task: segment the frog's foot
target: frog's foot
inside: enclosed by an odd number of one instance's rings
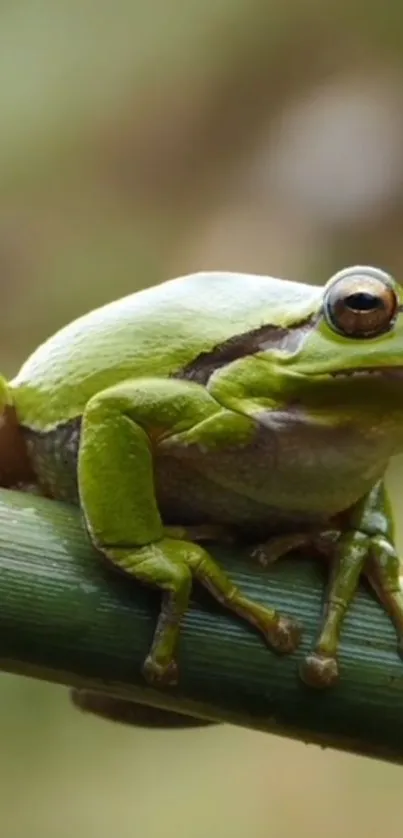
[[[372,539],[371,552],[367,565],[364,572],[369,582],[393,623],[396,630],[398,641],[397,647],[399,655],[403,660],[403,581],[401,564],[397,553],[394,547],[385,537],[378,535]]]
[[[152,686],[164,686],[169,687],[176,686],[178,682],[178,667],[176,661],[172,659],[163,663],[157,661],[150,653],[147,657],[143,665],[143,674],[147,682]]]
[[[324,529],[324,530],[300,532],[287,534],[273,537],[255,547],[251,553],[251,557],[264,567],[269,566],[285,555],[297,549],[308,547],[312,549],[316,554],[329,558],[333,551],[336,543],[340,535],[340,531],[333,529]]]
[[[285,555],[293,550],[311,543],[313,538],[312,534],[304,533],[294,533],[285,535],[275,536],[265,542],[257,545],[251,552],[251,558],[262,566],[267,567],[272,564]]]
[[[270,624],[265,634],[268,645],[279,654],[290,654],[296,650],[299,646],[303,629],[299,622],[292,618],[279,615],[276,621]]]
[[[304,683],[311,687],[319,689],[331,686],[337,682],[339,675],[337,659],[333,656],[313,652],[307,656],[300,666],[300,676]]]
[[[200,524],[202,525],[176,526],[168,526],[164,527],[164,535],[169,538],[196,543],[211,542],[226,543],[230,544],[236,541],[234,533],[227,527],[216,524]]]

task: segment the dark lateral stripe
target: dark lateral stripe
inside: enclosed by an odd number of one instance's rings
[[[192,361],[176,373],[173,377],[182,379],[191,380],[201,384],[206,384],[213,373],[217,370],[241,358],[261,352],[274,349],[291,354],[298,350],[311,329],[316,316],[312,316],[290,328],[279,327],[271,324],[262,326],[256,329],[233,337],[215,347],[211,351],[201,353]]]

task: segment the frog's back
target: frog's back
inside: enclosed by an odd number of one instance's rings
[[[133,294],[90,312],[62,329],[38,348],[25,363],[11,385],[14,391],[20,421],[32,427],[48,427],[81,415],[87,402],[95,393],[124,379],[149,376],[166,377],[175,373],[203,352],[210,351],[230,338],[266,324],[285,326],[305,318],[314,310],[321,295],[321,288],[268,277],[224,272],[187,275]]]

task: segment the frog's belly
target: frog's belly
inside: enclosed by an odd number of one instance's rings
[[[164,523],[193,524],[213,522],[264,533],[279,532],[327,521],[350,506],[366,493],[382,474],[389,457],[384,442],[373,435],[369,438],[355,431],[315,428],[305,422],[294,424],[287,419],[286,423],[275,428],[258,427],[254,441],[242,448],[238,446],[209,452],[194,445],[179,445],[165,441],[164,449],[156,452],[154,475],[158,503]],[[77,464],[81,422],[77,420],[44,435],[26,430],[27,447],[40,485],[45,493],[55,498],[78,503]]]
[[[155,477],[160,508],[165,519],[179,523],[215,522],[260,530],[270,533],[328,521],[351,506],[368,491],[383,474],[389,458],[386,441],[373,432],[369,438],[354,429],[339,429],[319,427],[304,423],[295,426],[288,422],[272,430],[264,427],[258,428],[254,441],[245,447],[208,452],[200,450],[196,445],[184,446],[166,444],[163,456],[158,457]]]
[[[262,536],[295,529],[299,530],[308,526],[327,521],[330,517],[328,513],[308,512],[290,508],[281,510],[276,504],[275,498],[270,502],[251,497],[228,486],[222,486],[217,480],[217,474],[212,478],[191,469],[183,463],[168,460],[157,469],[156,480],[158,504],[164,522],[168,524],[191,525],[210,523],[217,523],[258,534]]]

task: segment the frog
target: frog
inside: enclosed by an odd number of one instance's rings
[[[262,275],[221,271],[201,271],[162,282],[95,308],[57,331],[34,350],[13,378],[0,377],[0,484],[5,487],[33,486],[44,496],[78,506],[86,532],[97,554],[117,571],[159,591],[161,597],[155,632],[141,671],[146,684],[165,689],[180,683],[177,655],[181,626],[195,584],[203,586],[219,605],[257,631],[272,652],[282,655],[294,653],[300,645],[303,626],[293,617],[245,596],[214,556],[210,542],[243,539],[250,545],[250,560],[267,564],[270,586],[270,565],[291,552],[313,551],[326,558],[330,571],[324,612],[315,642],[299,663],[300,678],[309,688],[328,688],[339,680],[339,647],[345,615],[354,600],[361,576],[365,576],[396,629],[398,651],[403,647],[403,597],[391,504],[384,478],[390,459],[403,451],[403,290],[384,269],[356,264],[313,284]]]

